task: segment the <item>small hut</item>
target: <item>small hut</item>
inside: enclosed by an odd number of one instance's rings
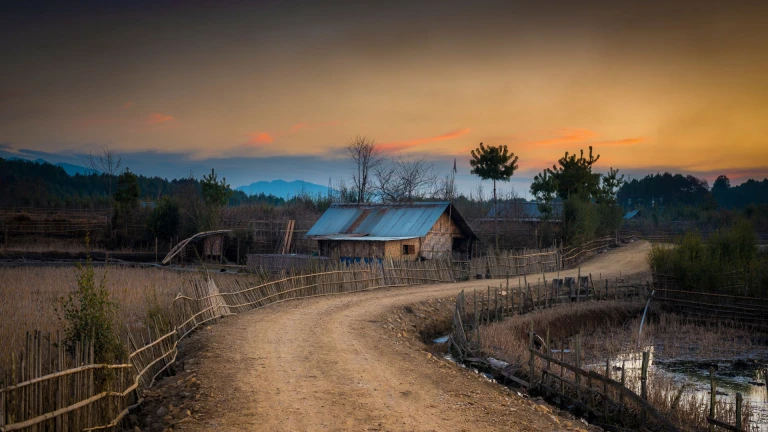
[[[307,238],[317,240],[320,255],[348,261],[367,261],[390,257],[410,260],[443,258],[455,256],[467,256],[476,237],[469,226],[450,202],[425,202],[401,204],[333,204],[306,234]]]

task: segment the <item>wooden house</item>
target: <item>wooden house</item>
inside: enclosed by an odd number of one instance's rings
[[[450,202],[425,202],[402,204],[365,204],[361,205],[341,204],[333,204],[307,233],[307,238],[317,240],[320,255],[350,261],[362,260],[366,261],[390,257],[401,259],[433,259],[455,256],[468,256],[476,236]]]

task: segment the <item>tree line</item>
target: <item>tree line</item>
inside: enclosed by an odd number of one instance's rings
[[[50,164],[16,159],[10,160],[0,158],[0,206],[13,207],[70,208],[111,208],[113,203],[111,188],[116,185],[119,177],[126,172],[111,174],[96,173],[87,175],[76,174],[70,176],[63,168]],[[176,197],[191,192],[202,194],[202,183],[192,175],[185,178],[169,180],[155,176],[151,177],[136,175],[140,201],[154,201],[165,196]],[[285,198],[261,194],[250,196],[241,191],[233,190],[227,205],[262,204],[278,206],[286,204]]]
[[[360,135],[349,141],[344,148],[354,167],[348,182],[342,179],[330,186],[326,196],[299,195],[290,199],[263,194],[248,196],[245,192],[233,190],[214,170],[199,179],[191,175],[186,178],[170,180],[134,174],[121,166],[122,160],[107,148],[87,161],[93,173],[85,175],[68,175],[63,168],[46,163],[0,159],[0,206],[63,208],[108,208],[113,210],[113,225],[126,225],[140,213],[146,221],[148,235],[166,238],[180,232],[187,234],[219,227],[222,208],[251,205],[267,208],[297,207],[315,214],[322,213],[332,202],[349,203],[383,202],[391,203],[437,200],[452,201],[468,220],[488,219],[490,210],[521,200],[509,194],[499,199],[496,182],[508,182],[517,171],[519,158],[505,146],[480,145],[470,152],[471,173],[492,182],[492,195],[487,199],[480,185],[468,193],[458,193],[455,182],[456,161],[452,173],[441,177],[435,173],[434,165],[423,156],[385,154],[372,138]],[[656,219],[664,212],[669,219],[684,219],[699,216],[702,210],[742,208],[756,214],[754,203],[768,203],[768,179],[761,182],[751,180],[739,186],[731,186],[727,176],[719,177],[710,190],[705,179],[668,173],[652,175],[626,182],[618,169],[611,168],[605,173],[595,172],[594,167],[601,157],[590,147],[575,154],[567,152],[554,165],[535,176],[530,190],[538,205],[545,243],[557,237],[570,243],[587,241],[596,236],[610,234],[620,227],[624,209],[649,209]],[[498,247],[498,211],[494,211],[493,222]]]

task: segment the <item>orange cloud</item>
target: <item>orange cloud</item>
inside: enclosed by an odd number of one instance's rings
[[[175,120],[173,116],[161,114],[162,113],[151,113],[147,121],[148,125],[154,125],[163,123]]]
[[[247,144],[253,146],[261,146],[272,143],[274,139],[269,133],[257,131],[258,132],[252,132],[248,134],[249,139]]]
[[[125,110],[130,108],[133,104],[133,102],[129,101],[127,102],[126,102],[122,105],[122,109]]]
[[[298,123],[290,127],[290,132],[293,133],[299,132],[299,131],[308,127],[309,127],[309,124],[305,123]]]
[[[589,129],[577,128],[575,129],[565,129],[561,130],[560,135],[554,138],[531,142],[523,144],[526,146],[543,146],[576,143],[583,142],[595,137],[597,134]]]
[[[472,129],[463,128],[435,136],[411,140],[383,143],[377,145],[383,151],[397,151],[430,143],[457,138],[469,133]]]

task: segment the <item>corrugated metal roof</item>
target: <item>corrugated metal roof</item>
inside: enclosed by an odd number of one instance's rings
[[[623,219],[630,219],[637,215],[639,212],[639,210],[634,210],[627,213],[623,216]]]
[[[419,237],[380,237],[362,236],[340,235],[331,235],[321,237],[325,240],[332,240],[355,241],[394,241],[414,239]]]
[[[388,241],[384,239],[396,240],[421,237],[426,236],[438,219],[450,206],[450,202],[424,202],[422,203],[396,204],[376,204],[354,205],[333,204],[321,217],[307,233],[307,237],[322,237],[327,238],[339,236],[338,239],[351,240]],[[451,209],[454,220],[468,236],[475,237],[471,230],[458,213]]]

